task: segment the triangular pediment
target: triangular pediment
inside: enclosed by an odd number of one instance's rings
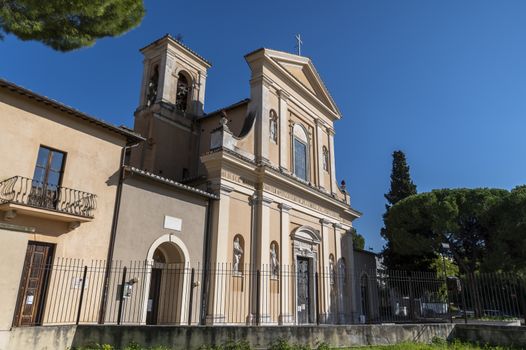
[[[310,59],[305,57],[279,51],[270,50],[266,49],[266,54],[285,72],[295,81],[297,82],[313,95],[324,105],[341,118],[341,114],[325,85],[321,79]]]
[[[315,84],[307,77],[307,73],[304,70],[304,66],[285,62],[278,63],[290,74],[300,82],[310,91],[318,96],[320,91],[316,91]]]

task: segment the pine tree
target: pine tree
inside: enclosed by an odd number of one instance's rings
[[[386,232],[385,221],[391,207],[401,200],[417,193],[416,186],[411,179],[409,167],[406,160],[405,154],[402,151],[398,150],[392,153],[393,159],[391,177],[390,191],[384,195],[388,202],[386,205],[386,211],[383,216],[384,222],[384,226],[381,230],[381,234],[384,239],[388,238]],[[387,239],[387,243],[382,253],[383,263],[388,269],[409,269],[412,264],[418,265],[418,257],[409,257],[398,254],[394,251],[391,243]]]
[[[69,51],[94,44],[97,39],[116,36],[122,34],[138,25],[141,21],[145,13],[143,0],[47,0],[43,1],[25,0],[2,0],[0,4],[0,40],[3,33],[13,34],[22,40],[37,40],[59,51]]]

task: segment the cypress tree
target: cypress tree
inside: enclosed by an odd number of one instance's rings
[[[391,206],[403,199],[409,196],[417,193],[416,187],[411,178],[405,155],[402,151],[398,150],[392,153],[393,158],[390,191],[384,195],[388,202],[386,206],[386,214]]]
[[[384,239],[388,239],[388,235],[386,233],[385,221],[391,207],[403,199],[417,193],[416,186],[413,182],[410,175],[410,170],[406,160],[405,154],[401,150],[393,151],[392,157],[393,157],[390,188],[389,192],[384,195],[388,203],[386,205],[386,211],[383,216],[384,222],[384,226],[381,230],[381,234]],[[388,240],[382,253],[383,263],[388,269],[419,269],[422,267],[418,262],[418,257],[403,256],[394,251],[391,242]]]

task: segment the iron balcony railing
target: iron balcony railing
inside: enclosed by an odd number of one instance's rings
[[[23,205],[65,213],[83,217],[91,218],[96,207],[96,195],[81,191],[64,187],[48,184],[28,178],[20,176],[15,176],[0,182],[0,204],[10,203]]]

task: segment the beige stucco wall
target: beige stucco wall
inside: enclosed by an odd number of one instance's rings
[[[126,179],[123,186],[121,204],[114,253],[114,260],[121,260],[125,263],[132,261],[138,261],[145,260],[149,250],[157,239],[165,235],[171,234],[182,240],[189,254],[189,263],[193,266],[203,262],[203,258],[206,218],[206,209],[209,199],[174,188],[134,174]],[[182,219],[182,230],[179,232],[164,228],[164,219],[166,215]]]
[[[138,168],[146,170],[164,177],[179,181],[185,177],[193,177],[197,175],[198,164],[197,163],[198,157],[199,137],[197,131],[192,130],[192,120],[180,114],[157,105],[153,105],[150,110],[141,110],[135,114],[135,119],[134,130],[144,136],[148,141],[133,149],[131,157],[130,164]]]
[[[359,250],[354,250],[354,270],[355,284],[354,286],[356,299],[356,311],[358,315],[368,315],[371,319],[365,320],[368,322],[378,316],[379,312],[379,306],[378,293],[376,279],[376,256],[371,252]],[[361,280],[362,276],[366,276],[367,280],[368,296],[368,302],[366,306],[369,310],[363,310],[362,304],[361,285]]]
[[[66,152],[66,158],[62,186],[91,193],[97,195],[97,204],[93,221],[81,224],[76,230],[68,231],[67,224],[49,220],[37,219],[23,215],[17,216],[11,223],[36,227],[36,235],[28,235],[27,239],[57,243],[55,256],[96,259],[106,258],[114,206],[121,150],[125,143],[124,137],[71,116],[42,104],[17,95],[1,93],[0,98],[0,115],[3,126],[0,139],[0,163],[10,165],[0,168],[0,181],[17,175],[32,178],[40,144]]]
[[[27,234],[20,232],[0,229],[0,246],[4,247],[0,256],[0,276],[3,276],[0,280],[0,314],[0,331],[7,330],[11,328],[19,289],[20,280],[26,252],[27,240]]]

